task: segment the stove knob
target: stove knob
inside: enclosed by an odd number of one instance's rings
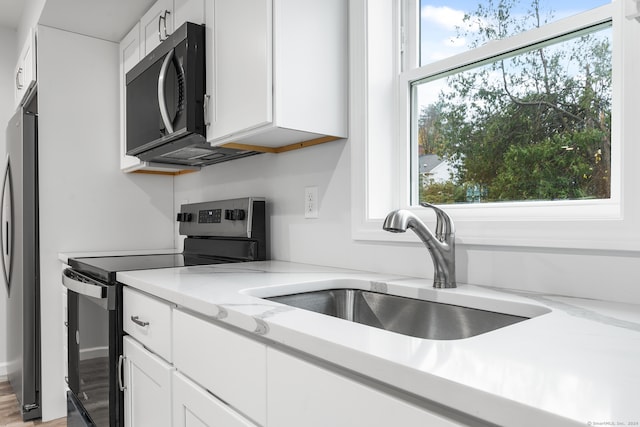
[[[244,210],[242,209],[234,209],[232,210],[228,209],[226,210],[225,211],[225,219],[228,220],[234,221],[239,220],[243,220],[246,218],[246,214]]]
[[[192,214],[190,213],[178,213],[177,216],[177,221],[180,222],[191,222],[192,218]]]

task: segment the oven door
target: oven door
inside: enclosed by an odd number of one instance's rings
[[[73,421],[73,425],[107,427],[118,426],[122,418],[123,394],[118,386],[117,363],[122,348],[121,305],[121,292],[115,284],[111,286],[98,282],[71,269],[66,269],[63,274],[63,284],[67,287],[68,309],[68,384],[73,394],[72,403],[75,410],[67,418]]]

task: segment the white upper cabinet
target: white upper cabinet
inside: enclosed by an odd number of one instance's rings
[[[144,162],[126,155],[126,85],[125,78],[126,72],[170,35],[172,31],[187,22],[206,25],[206,83],[205,120],[207,124],[207,141],[213,145],[251,151],[278,152],[348,137],[348,35],[347,20],[348,2],[342,0],[158,0],[143,16],[136,27],[122,41],[120,47],[122,79],[121,124],[122,170],[176,173],[194,168]],[[135,49],[135,37],[138,37],[139,49]]]
[[[140,21],[141,35],[141,58],[149,53],[171,34],[176,29],[186,22],[192,22],[198,24],[205,24],[205,0],[158,0],[143,16]]]
[[[191,22],[197,24],[205,24],[205,0],[174,0],[174,28],[176,29],[186,22]]]
[[[143,16],[140,21],[141,37],[141,58],[149,53],[171,34],[174,28],[173,23],[173,0],[158,0]]]
[[[210,110],[213,115],[209,120],[208,139],[213,142],[247,129],[255,128],[272,122],[272,2],[268,0],[248,0],[240,2],[233,0],[213,0],[212,22],[213,30],[213,40],[207,40],[207,65],[212,69],[208,72],[207,90],[213,97],[213,106]]]
[[[19,106],[23,103],[25,96],[31,88],[35,85],[36,79],[36,39],[34,30],[30,28],[27,38],[18,58],[18,63],[16,64],[14,78],[14,91],[15,107]]]
[[[140,24],[138,23],[125,37],[120,43],[119,57],[120,75],[120,137],[121,169],[123,170],[134,169],[141,165],[141,161],[136,157],[126,155],[126,73],[132,69],[137,64],[140,59]]]
[[[208,140],[216,146],[231,143],[276,148],[321,139],[335,139],[347,137],[347,2],[340,0],[247,0],[240,2],[233,0],[210,0],[207,4],[207,25],[212,27],[207,40],[207,90],[210,95]]]

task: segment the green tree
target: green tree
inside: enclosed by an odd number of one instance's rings
[[[459,187],[472,183],[488,189],[488,201],[508,200],[610,198],[611,120],[611,49],[609,39],[592,33],[562,44],[537,48],[510,58],[497,61],[484,67],[455,74],[447,78],[447,88],[434,103],[422,108],[418,123],[418,135],[425,135],[420,142],[427,151],[444,158],[458,169],[451,183]],[[460,35],[471,40],[470,47],[479,46],[490,40],[501,38],[545,24],[545,18],[538,0],[533,0],[524,19],[513,14],[515,0],[490,0],[479,5],[475,12],[464,17],[467,24],[474,23],[477,31],[459,29]]]

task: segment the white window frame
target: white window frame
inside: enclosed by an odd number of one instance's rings
[[[412,233],[396,235],[382,231],[382,221],[387,212],[400,208],[410,209],[432,226],[435,218],[430,210],[409,205],[411,199],[409,154],[410,82],[422,78],[435,70],[454,69],[475,56],[493,55],[512,49],[514,44],[525,46],[586,22],[613,21],[613,76],[612,141],[618,141],[612,148],[612,198],[607,200],[543,202],[513,202],[467,205],[442,205],[456,224],[456,240],[459,244],[612,250],[640,250],[640,168],[635,165],[634,159],[640,159],[640,147],[634,126],[640,111],[640,80],[633,77],[640,67],[640,54],[632,41],[640,39],[640,22],[629,17],[636,10],[634,0],[615,0],[610,4],[552,23],[528,33],[515,36],[506,41],[496,41],[482,47],[439,62],[401,73],[401,61],[418,61],[416,52],[400,52],[400,39],[410,37],[417,32],[416,28],[401,28],[402,7],[418,8],[416,0],[351,0],[351,90],[352,236],[356,240],[372,240],[389,242],[418,241]]]

